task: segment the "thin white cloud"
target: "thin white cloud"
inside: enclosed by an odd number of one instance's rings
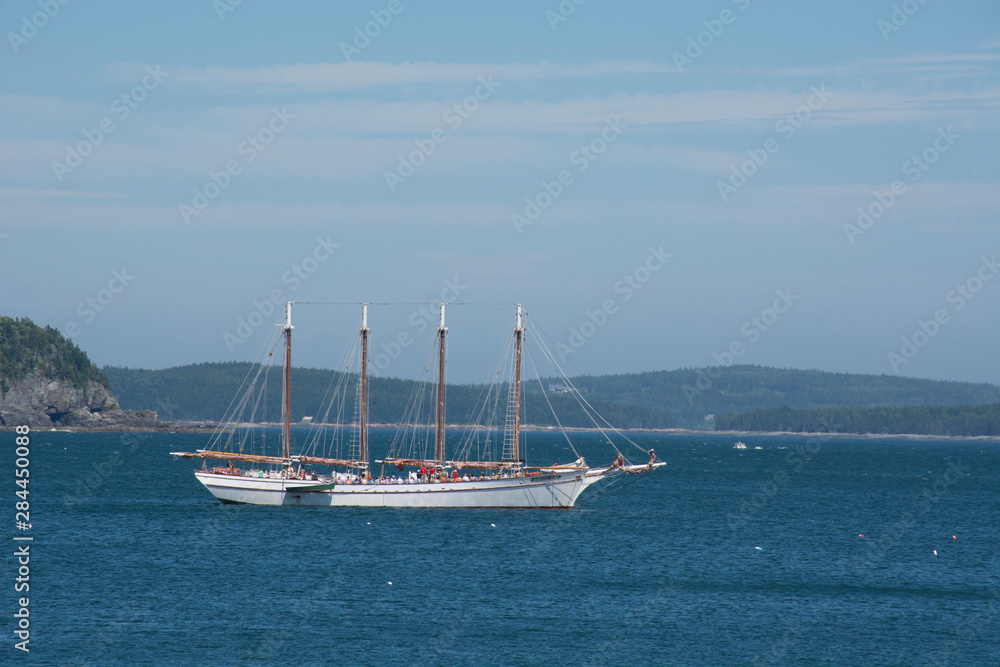
[[[675,69],[672,65],[633,61],[601,62],[581,66],[546,62],[498,64],[484,63],[389,63],[355,61],[344,63],[327,63],[280,65],[252,68],[215,67],[201,68],[184,67],[170,70],[172,84],[205,87],[214,92],[264,92],[296,90],[313,92],[359,90],[388,86],[445,83],[475,83],[479,77],[492,77],[501,83],[505,82],[674,73]],[[145,71],[146,65],[127,63],[113,66],[108,74],[115,80],[131,81]]]
[[[40,199],[44,200],[51,199],[117,199],[125,198],[129,196],[121,193],[97,191],[47,189],[13,188],[0,188],[0,199],[10,200],[15,199]]]
[[[1000,54],[910,54],[889,58],[863,59],[844,65],[830,65],[795,67],[763,68],[741,68],[729,70],[732,75],[787,78],[806,77],[846,77],[915,74],[986,75],[991,74],[1000,60]]]
[[[369,100],[320,101],[288,107],[296,116],[286,132],[276,138],[238,181],[256,178],[316,178],[337,181],[377,180],[435,128],[445,128],[448,138],[420,174],[476,170],[502,164],[562,165],[577,144],[598,135],[608,117],[620,116],[629,129],[616,151],[625,164],[657,165],[708,173],[726,172],[736,160],[732,145],[711,149],[678,137],[676,130],[716,128],[736,132],[750,128],[773,133],[778,119],[801,108],[811,94],[810,86],[794,91],[706,91],[670,94],[617,95],[549,101],[490,101],[455,130],[442,121],[449,101],[380,102]],[[2,139],[4,131],[18,136],[20,132],[0,127],[0,178],[6,186],[44,192],[61,185],[74,190],[104,191],[153,180],[184,194],[231,159],[239,159],[238,146],[262,127],[273,112],[268,105],[202,108],[183,115],[154,109],[133,119],[128,133],[110,135],[59,185],[51,162],[65,159],[68,146],[84,138],[71,120],[56,128],[32,127],[38,139]],[[968,129],[996,129],[1000,113],[1000,88],[979,88],[969,91],[860,91],[829,88],[833,95],[808,121],[810,128],[837,133],[843,128],[904,123],[934,123]],[[50,99],[21,97],[7,120],[14,128],[27,124],[36,110],[47,108]],[[89,127],[86,114],[78,127]]]
[[[198,88],[217,93],[332,92],[427,84],[475,83],[479,77],[492,77],[502,83],[547,80],[583,79],[645,75],[672,75],[678,72],[672,63],[641,61],[605,61],[582,65],[555,63],[544,61],[536,63],[443,63],[429,62],[397,63],[354,61],[342,63],[301,63],[249,68],[225,67],[183,67],[171,69],[171,84]],[[849,64],[805,67],[757,68],[740,68],[727,71],[734,75],[769,77],[846,77],[863,75],[988,75],[1000,58],[1000,54],[967,53],[939,54],[912,54],[888,58],[862,59]],[[146,71],[147,64],[122,63],[109,67],[110,79],[132,82]],[[998,48],[999,38],[984,44],[982,48]]]
[[[174,205],[143,205],[117,201],[67,202],[53,200],[0,201],[0,219],[5,221],[7,230],[20,229],[142,230],[157,229],[183,230],[381,229],[427,227],[427,228],[506,228],[510,226],[510,214],[518,208],[514,196],[510,203],[476,204],[440,202],[400,204],[389,201],[353,204],[215,202],[186,226]],[[676,228],[717,225],[762,232],[815,229],[842,239],[844,224],[856,221],[858,206],[870,202],[873,190],[884,189],[885,183],[853,183],[844,185],[782,185],[741,190],[739,197],[724,205],[714,195],[714,189],[706,182],[704,194],[693,199],[665,192],[647,199],[595,202],[578,190],[546,212],[537,228],[577,227],[586,224],[604,224],[611,220],[630,220],[630,224],[670,224]],[[905,224],[908,233],[925,230],[925,226],[956,219],[990,225],[1000,204],[1000,192],[993,183],[914,183],[871,232],[887,233]],[[939,227],[926,227],[927,232],[940,233]]]
[[[884,63],[888,65],[908,65],[934,63],[996,62],[1000,60],[1000,55],[996,54],[912,54],[884,59],[864,60],[859,62],[866,63]]]

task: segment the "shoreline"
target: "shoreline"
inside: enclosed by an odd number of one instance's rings
[[[616,429],[623,433],[642,433],[672,435],[793,438],[889,439],[896,440],[915,440],[1000,442],[1000,435],[959,436],[905,433],[901,434],[869,433],[762,431],[713,431],[671,428],[654,429],[648,428]],[[99,427],[32,427],[32,431],[38,433],[64,432],[73,433],[156,433],[211,434],[222,428],[229,430],[233,428],[281,428],[281,422],[256,424],[240,423],[223,427],[214,422],[179,422],[168,422],[156,427],[121,427],[117,428]],[[559,432],[560,428],[552,426],[525,425],[521,427],[524,432],[542,433],[547,432]],[[563,431],[577,433],[601,433],[602,429],[591,427],[564,427]],[[403,424],[369,424],[371,429],[399,429]],[[446,430],[482,429],[482,427],[457,424],[448,424]],[[331,424],[299,423],[292,428],[301,428],[325,426],[335,426]],[[16,427],[0,426],[0,432],[14,432]]]
[[[111,427],[107,426],[47,427],[41,427],[29,426],[31,433],[52,433],[56,432],[75,433],[175,433],[198,434],[212,434],[220,427],[214,423],[179,423],[164,423],[160,426],[127,426]],[[0,426],[0,433],[14,433],[17,427]]]

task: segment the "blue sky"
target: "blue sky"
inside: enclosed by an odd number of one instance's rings
[[[202,1],[151,3],[10,0],[0,9],[0,313],[57,326],[100,363],[155,368],[196,362],[254,359],[276,318],[266,300],[421,303],[441,300],[524,305],[562,352],[567,371],[594,374],[738,363],[989,382],[1000,380],[1000,280],[994,258],[1000,254],[1000,4],[984,1],[792,3],[752,0],[700,2],[324,2]],[[451,380],[479,381],[507,333],[512,306],[455,306],[449,311]],[[359,317],[355,306],[299,306],[296,311],[296,365],[335,365]],[[377,352],[404,333],[414,338],[379,374],[416,377],[433,345],[417,305],[373,306],[370,318]]]

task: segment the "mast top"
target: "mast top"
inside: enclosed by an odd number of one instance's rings
[[[361,327],[362,331],[369,331],[370,329],[367,323],[367,308],[368,304],[363,302],[362,307],[362,325]]]
[[[445,306],[446,304],[442,302],[440,305],[440,323],[438,331],[441,332],[447,331],[447,327],[445,325]]]
[[[294,328],[291,323],[291,307],[293,303],[296,303],[296,301],[290,301],[286,303],[286,321],[283,327],[284,331],[288,331]]]
[[[521,304],[517,304],[516,313],[516,322],[515,331],[522,332],[524,331],[523,321],[522,306]]]

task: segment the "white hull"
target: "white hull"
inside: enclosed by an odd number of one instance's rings
[[[570,508],[589,485],[601,479],[602,470],[580,471],[543,474],[536,476],[464,482],[404,484],[339,484],[331,489],[296,491],[300,487],[317,486],[318,481],[274,478],[259,478],[215,473],[198,470],[195,475],[215,497],[224,502],[263,505],[355,506],[366,507],[539,508]]]

